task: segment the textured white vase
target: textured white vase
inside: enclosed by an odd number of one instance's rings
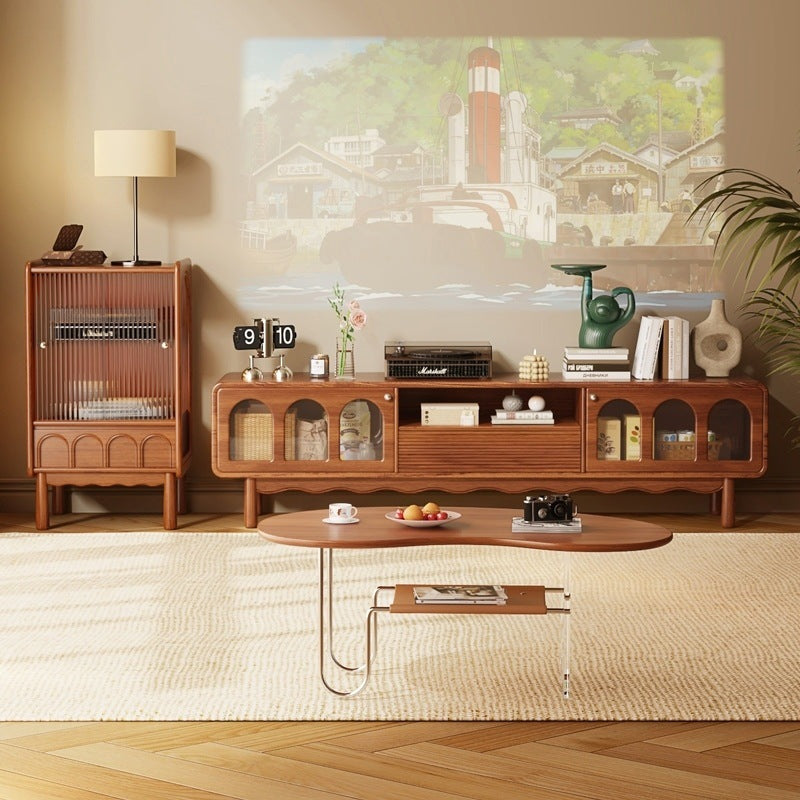
[[[742,334],[726,317],[724,299],[713,299],[708,317],[697,325],[694,330],[694,356],[696,364],[703,369],[707,377],[727,377],[740,360],[742,348]]]

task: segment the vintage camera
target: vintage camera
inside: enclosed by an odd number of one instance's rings
[[[569,494],[546,494],[544,495],[526,497],[523,506],[523,517],[526,522],[561,521],[568,521],[573,519],[576,509],[574,502]]]

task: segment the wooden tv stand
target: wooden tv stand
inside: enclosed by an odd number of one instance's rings
[[[390,490],[413,493],[437,490],[458,493],[489,489],[521,495],[533,491],[569,492],[588,490],[611,493],[633,490],[656,493],[679,490],[709,494],[725,528],[735,525],[734,480],[761,476],[766,469],[767,391],[763,385],[751,379],[697,379],[673,381],[583,382],[563,381],[557,372],[549,382],[526,383],[509,374],[488,380],[388,380],[378,373],[358,376],[355,381],[321,381],[297,374],[291,382],[243,382],[238,372],[221,377],[212,394],[212,469],[217,476],[244,479],[244,521],[247,528],[257,526],[260,495],[292,490],[317,493],[339,490],[362,493]],[[526,401],[539,394],[554,413],[554,425],[495,425],[490,418],[513,391]],[[421,403],[478,403],[480,424],[473,427],[421,425]]]

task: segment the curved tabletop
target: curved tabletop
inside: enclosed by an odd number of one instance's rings
[[[466,544],[510,546],[559,551],[594,552],[633,551],[659,547],[672,541],[672,532],[660,525],[624,518],[581,514],[582,532],[532,534],[511,532],[512,517],[521,515],[517,510],[497,508],[460,508],[461,518],[436,527],[407,527],[384,517],[395,508],[359,506],[359,522],[352,524],[331,524],[323,522],[325,510],[317,510],[279,514],[265,518],[258,525],[258,531],[266,539],[280,544],[306,547],[347,549]]]

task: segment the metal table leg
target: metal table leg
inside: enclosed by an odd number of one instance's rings
[[[374,592],[372,604],[367,613],[365,623],[365,656],[363,664],[356,666],[346,666],[333,652],[333,628],[334,624],[333,611],[334,602],[333,591],[333,548],[319,548],[319,617],[318,622],[319,644],[319,668],[321,681],[328,691],[340,697],[353,697],[363,690],[367,684],[371,673],[371,668],[377,648],[377,611],[389,611],[389,606],[377,606],[378,594],[384,590],[394,589],[394,586],[378,586]],[[325,674],[326,657],[331,659],[339,669],[349,672],[364,672],[363,679],[353,690],[347,691],[335,689],[328,681]],[[327,608],[327,649],[325,632],[326,624],[326,604]]]

